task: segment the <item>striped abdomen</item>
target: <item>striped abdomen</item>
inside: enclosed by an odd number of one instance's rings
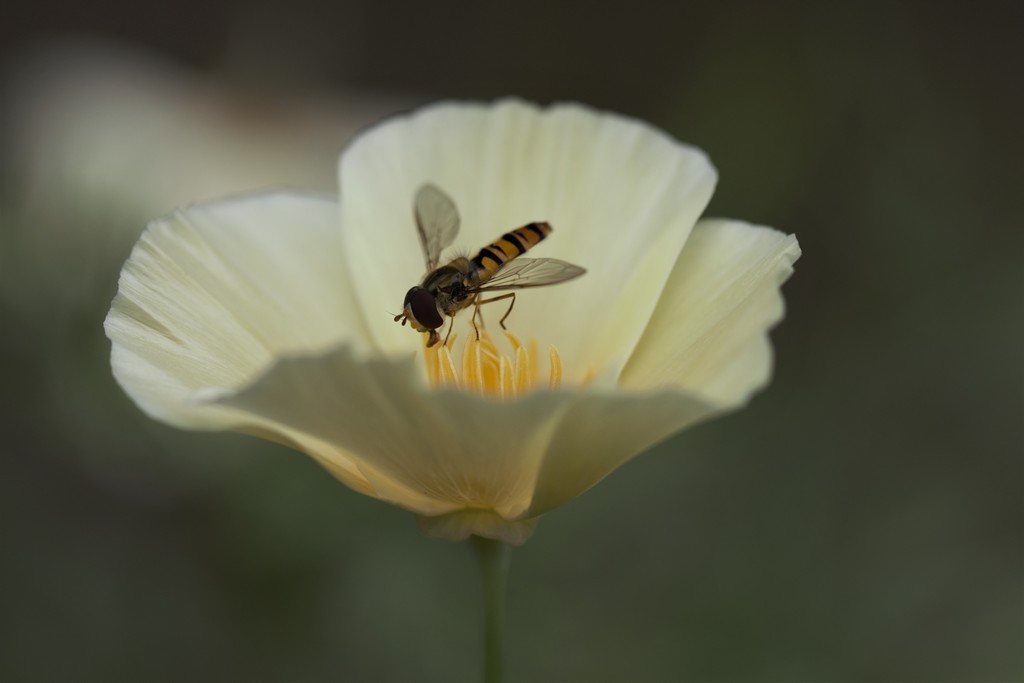
[[[508,262],[527,251],[541,241],[553,231],[547,222],[538,222],[529,224],[502,235],[500,239],[482,249],[472,260],[472,264],[477,268],[479,280],[481,284],[493,277],[498,270]]]

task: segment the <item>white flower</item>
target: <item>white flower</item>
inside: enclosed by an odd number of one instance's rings
[[[25,53],[0,80],[0,147],[10,171],[0,179],[0,205],[10,248],[0,255],[0,295],[10,291],[10,305],[52,321],[55,310],[88,306],[97,292],[108,298],[112,276],[150,217],[162,214],[183,203],[224,196],[255,188],[285,185],[331,190],[337,151],[362,127],[405,104],[351,95],[300,97],[260,92],[260,107],[253,106],[254,93],[168,64],[148,52],[99,43],[51,44]]]
[[[34,380],[45,418],[78,445],[73,454],[109,482],[134,480],[127,476],[109,476],[110,469],[137,466],[112,456],[138,448],[124,445],[131,439],[145,439],[146,446],[166,452],[165,432],[133,433],[116,397],[110,382],[98,382],[96,373],[109,362],[92,335],[81,334],[106,313],[119,269],[148,220],[186,202],[219,197],[255,188],[286,185],[329,190],[335,189],[337,153],[358,130],[394,111],[408,109],[408,100],[346,92],[252,90],[228,79],[178,67],[145,50],[94,41],[54,40],[20,49],[0,73],[0,308],[10,317],[7,328],[17,340],[47,340],[34,346],[39,368]],[[188,478],[167,478],[166,486],[184,485]]]
[[[280,441],[310,454],[349,487],[417,513],[427,534],[456,540],[474,534],[520,544],[529,536],[539,516],[579,495],[633,456],[684,427],[743,405],[769,379],[772,354],[766,331],[784,315],[780,288],[800,253],[795,237],[734,221],[698,219],[712,193],[716,172],[702,153],[634,120],[570,104],[543,109],[517,101],[489,105],[443,104],[385,122],[358,138],[342,156],[340,202],[289,193],[266,194],[192,207],[150,225],[127,263],[106,325],[116,378],[142,409],[155,418],[186,428],[237,430]],[[442,188],[458,205],[463,224],[456,246],[468,253],[531,221],[549,221],[555,232],[529,255],[557,258],[584,266],[589,273],[566,284],[520,292],[508,325],[521,345],[501,336],[492,312],[482,344],[475,343],[468,310],[456,317],[454,343],[424,351],[422,336],[393,322],[407,289],[419,282],[425,268],[412,214],[412,196],[426,182]]]

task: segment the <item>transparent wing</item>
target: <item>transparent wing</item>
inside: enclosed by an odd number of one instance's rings
[[[457,208],[450,197],[434,185],[427,184],[420,187],[415,196],[414,203],[414,213],[419,235],[424,253],[428,273],[437,268],[442,250],[451,245],[459,232],[460,220]]]
[[[583,268],[558,259],[544,258],[518,258],[503,266],[494,276],[475,291],[507,290],[551,285],[567,281],[582,275],[587,271]]]

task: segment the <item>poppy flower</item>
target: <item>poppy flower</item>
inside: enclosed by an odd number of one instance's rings
[[[282,442],[313,457],[349,488],[414,512],[428,535],[455,540],[475,535],[519,545],[529,537],[541,515],[577,497],[634,456],[683,428],[740,407],[769,382],[773,358],[767,331],[784,316],[780,290],[800,252],[795,237],[735,220],[701,219],[717,177],[705,154],[639,121],[572,104],[541,108],[514,99],[491,104],[443,103],[383,122],[358,137],[341,156],[338,199],[288,192],[265,193],[188,207],[149,225],[126,264],[106,324],[116,379],[141,409],[156,419],[184,428],[239,431]],[[461,220],[454,251],[470,257],[514,228],[545,221],[553,231],[521,258],[555,258],[587,269],[586,275],[552,286],[520,290],[502,329],[502,303],[457,312],[448,340],[427,347],[427,335],[394,322],[408,289],[422,282],[426,269],[412,204],[425,184],[450,196]]]

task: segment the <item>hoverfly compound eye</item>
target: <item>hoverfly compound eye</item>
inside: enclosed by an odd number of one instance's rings
[[[417,322],[427,329],[435,329],[442,326],[443,318],[438,309],[435,298],[428,290],[421,288],[412,288],[406,296],[406,308],[410,311]]]
[[[405,296],[403,303],[403,308],[408,309],[413,296],[417,291],[423,289],[417,286],[413,286],[415,287],[410,288]]]

